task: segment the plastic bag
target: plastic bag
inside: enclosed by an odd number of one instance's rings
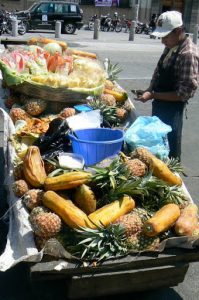
[[[161,121],[158,117],[154,116],[153,117],[147,116],[139,116],[126,132],[124,139],[131,151],[138,147],[145,147],[154,154],[160,157],[160,158],[164,158],[168,157],[169,151],[169,147],[167,137],[167,133],[172,131],[171,126],[167,125]]]
[[[100,110],[91,110],[93,111],[86,112],[82,112],[78,114],[67,118],[66,120],[68,124],[69,127],[74,131],[80,129],[99,128],[101,123],[103,122],[102,117],[100,114]]]

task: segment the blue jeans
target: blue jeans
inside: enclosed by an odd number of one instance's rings
[[[170,150],[169,157],[173,157],[176,158],[181,159],[181,141],[182,135],[183,117],[183,113],[185,105],[185,103],[183,102],[172,102],[166,101],[154,100],[152,103],[152,116],[158,116],[160,120],[166,124],[171,126],[172,130],[168,135],[168,139]]]

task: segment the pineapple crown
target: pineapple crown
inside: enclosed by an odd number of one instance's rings
[[[118,118],[117,111],[117,107],[113,106],[111,106],[104,104],[100,99],[94,98],[96,99],[91,99],[93,100],[89,102],[89,105],[94,109],[100,109],[100,111],[103,117],[103,119],[107,124],[110,128],[113,125],[118,126],[121,124],[121,120]]]
[[[167,158],[163,160],[171,171],[175,173],[175,172],[180,174],[184,172],[182,171],[184,171],[182,166],[178,159],[174,158]]]
[[[127,254],[128,248],[127,250],[125,230],[120,224],[110,224],[107,228],[102,224],[98,225],[96,229],[81,227],[77,229],[74,229],[78,242],[77,246],[73,250],[78,250],[74,254],[82,259],[94,260],[100,261],[120,255]]]
[[[117,156],[118,157],[114,158],[110,165],[104,168],[94,167],[91,168],[95,171],[95,173],[93,177],[93,181],[101,188],[105,188],[106,192],[110,190],[116,190],[119,185],[124,181],[128,180],[130,173],[128,170],[127,166],[121,162],[119,157]]]
[[[106,70],[108,75],[108,79],[112,81],[115,81],[118,77],[117,75],[123,70],[121,69],[123,68],[119,67],[118,63],[114,64],[111,63],[109,58],[108,60],[107,58],[106,63]]]

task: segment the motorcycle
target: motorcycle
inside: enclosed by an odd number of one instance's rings
[[[7,16],[6,18],[7,12],[3,11],[2,13],[1,11],[0,22],[0,35],[5,34],[3,33],[8,33],[9,35],[9,32],[7,24]]]
[[[93,31],[94,29],[95,20],[97,19],[97,15],[96,14],[92,16],[91,16],[89,20],[88,27],[89,30]]]
[[[101,16],[100,23],[100,27],[101,31],[110,31],[121,32],[122,28],[122,24],[119,18],[118,17],[113,19],[108,15],[104,16]]]
[[[101,31],[109,31],[111,26],[111,22],[112,20],[110,16],[109,15],[109,14],[105,15],[101,15],[100,22],[100,27]]]
[[[112,31],[121,32],[122,30],[122,24],[121,20],[117,17],[118,18],[112,19],[110,27],[111,32]]]
[[[126,32],[130,31],[131,26],[132,22],[132,21],[128,19],[124,19],[123,23],[124,22],[123,28],[124,26],[124,32]]]
[[[8,12],[4,12],[1,17],[0,22],[0,35],[5,34],[12,34],[12,24],[13,20],[17,20],[18,22],[18,34],[20,35],[24,35],[27,31],[27,24],[25,18],[17,19],[17,16],[15,14]]]
[[[148,35],[149,33],[150,35],[151,30],[150,26],[146,23],[137,22],[136,28],[135,29],[135,33],[139,34],[143,33]]]

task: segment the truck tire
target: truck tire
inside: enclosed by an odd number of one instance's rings
[[[74,34],[76,30],[76,25],[72,23],[68,23],[64,24],[64,33],[69,34]]]

